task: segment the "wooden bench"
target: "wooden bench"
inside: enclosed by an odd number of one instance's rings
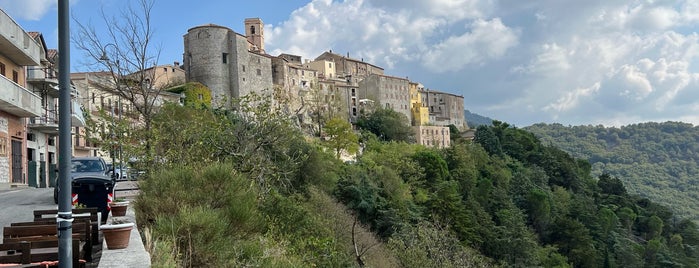
[[[106,223],[106,217],[101,219],[100,214],[101,212],[95,207],[88,208],[80,208],[72,209],[72,214],[83,214],[90,213],[90,220],[94,222],[94,223],[98,223],[98,219],[102,221],[101,223]],[[37,210],[33,211],[34,221],[40,221],[44,219],[56,218],[58,211],[57,209],[51,209],[49,210]]]
[[[28,241],[12,242],[0,244],[0,264],[18,264],[18,267],[47,267],[47,262],[57,262],[59,257],[58,248],[59,241],[58,241],[57,237],[49,240],[26,242]],[[85,261],[80,260],[79,256],[81,255],[80,248],[80,240],[76,239],[72,239],[73,267],[85,267]]]
[[[41,224],[37,225],[32,222],[26,222],[22,223],[14,223],[11,226],[3,228],[3,243],[25,241],[30,242],[57,241],[58,230],[56,224]],[[93,244],[91,226],[89,219],[88,219],[72,223],[72,233],[73,239],[76,239],[81,242],[83,258],[88,261],[92,261]]]

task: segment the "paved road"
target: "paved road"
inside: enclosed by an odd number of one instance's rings
[[[8,226],[13,222],[33,221],[33,211],[41,209],[56,209],[57,205],[53,201],[53,188],[22,188],[20,189],[4,190],[0,192],[0,227]],[[2,233],[2,229],[0,228],[0,236]]]
[[[2,227],[8,226],[13,222],[33,221],[33,211],[44,209],[57,209],[58,207],[53,201],[53,188],[36,188],[29,187],[25,188],[17,188],[9,190],[4,190],[0,191],[0,237],[2,237]],[[116,185],[116,191],[115,196],[122,197],[132,200],[138,194],[138,190],[132,190],[137,189],[138,185],[136,181],[119,181]],[[119,189],[133,189],[126,191],[122,191]]]

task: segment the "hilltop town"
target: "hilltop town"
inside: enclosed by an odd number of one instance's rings
[[[135,71],[119,65],[119,55],[110,52],[119,48],[110,43],[100,48],[103,54],[100,59],[108,68],[104,71],[71,73],[72,98],[73,156],[100,156],[111,162],[127,162],[117,137],[117,121],[125,121],[132,126],[142,124],[144,108],[136,104],[152,102],[155,107],[168,102],[184,102],[188,100],[222,108],[232,108],[231,101],[252,93],[271,97],[303,129],[312,129],[315,115],[325,112],[332,113],[354,124],[360,116],[378,108],[390,109],[404,115],[413,130],[416,143],[430,147],[443,148],[450,146],[450,136],[463,134],[468,128],[464,115],[464,100],[462,96],[427,88],[418,81],[385,73],[383,67],[328,50],[312,60],[289,54],[271,55],[265,51],[264,22],[257,17],[244,20],[245,33],[238,33],[225,26],[210,24],[191,27],[183,37],[184,47],[182,63],[162,64]],[[42,33],[26,31],[2,11],[4,30],[1,35],[5,45],[0,48],[0,72],[5,93],[0,112],[0,185],[6,186],[19,184],[40,187],[53,186],[56,176],[58,120],[58,50],[47,47]],[[119,93],[135,83],[141,83],[144,91],[129,94]],[[183,90],[183,84],[200,83],[199,91]],[[102,133],[86,131],[99,126]],[[449,125],[461,132],[451,134]],[[8,32],[20,32],[21,36],[12,36]]]

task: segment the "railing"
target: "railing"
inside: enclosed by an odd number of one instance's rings
[[[47,68],[29,67],[28,70],[27,78],[30,79],[49,79],[54,80],[58,79],[56,71],[51,68]]]
[[[43,125],[57,125],[58,123],[58,116],[55,110],[46,110],[44,114],[43,115],[38,117],[34,117],[30,119],[30,124]]]

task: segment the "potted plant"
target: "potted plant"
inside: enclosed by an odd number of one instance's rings
[[[130,239],[130,233],[134,226],[134,223],[129,221],[127,218],[124,217],[112,218],[111,222],[107,224],[102,225],[98,228],[102,231],[108,249],[122,249],[128,247]]]
[[[118,198],[111,202],[109,203],[111,212],[113,217],[118,217],[125,216],[128,206],[129,202],[123,198]]]

